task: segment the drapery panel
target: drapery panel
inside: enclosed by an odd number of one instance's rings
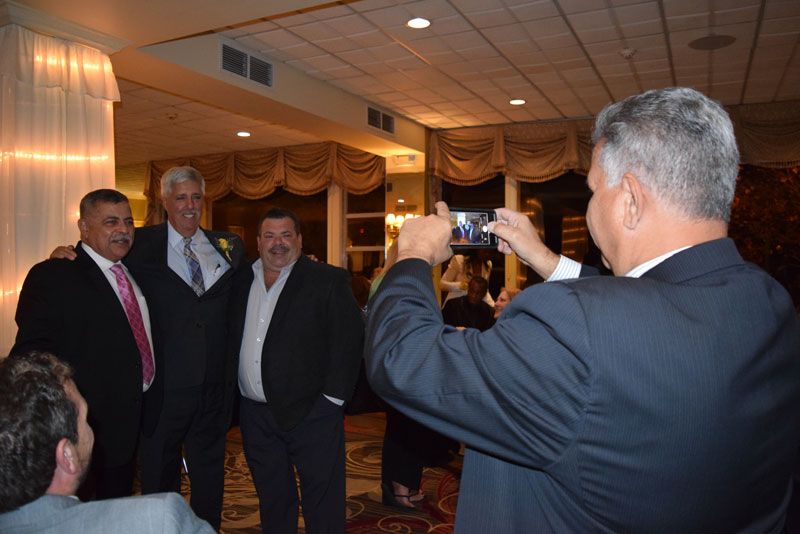
[[[80,198],[93,189],[114,187],[113,101],[120,99],[110,59],[100,51],[78,44],[42,35],[13,24],[0,28],[0,250],[0,355],[8,353],[17,334],[14,319],[19,290],[30,267],[46,258],[55,246],[73,243],[79,238],[77,223]]]
[[[232,192],[246,199],[258,199],[268,196],[280,187],[293,194],[306,196],[315,194],[327,188],[332,181],[353,194],[366,194],[383,183],[386,173],[386,158],[333,142],[318,143],[157,161],[149,161],[144,192],[148,200],[147,224],[152,224],[165,220],[160,203],[160,178],[165,171],[174,166],[189,165],[196,168],[206,180],[206,198],[211,201],[218,200]]]
[[[540,182],[554,178],[570,170],[586,175],[591,163],[591,132],[594,120],[566,120],[552,123],[530,123],[431,131],[427,160],[429,173],[451,183],[462,185],[473,185],[481,183],[501,173],[523,182]],[[733,122],[741,154],[742,163],[775,168],[788,168],[800,164],[800,102],[781,102],[777,103],[735,106],[727,108]]]

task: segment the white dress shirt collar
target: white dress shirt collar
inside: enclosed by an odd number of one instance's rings
[[[174,228],[168,220],[167,222],[168,242],[170,247],[178,249],[179,247],[182,251],[184,235],[182,235],[176,230]],[[198,226],[195,233],[191,237],[193,243],[197,244],[199,238],[198,234],[202,234],[202,229]]]

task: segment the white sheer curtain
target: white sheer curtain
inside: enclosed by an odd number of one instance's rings
[[[16,25],[0,27],[0,299],[0,358],[9,352],[16,334],[14,319],[19,290],[30,267],[46,258],[56,245],[76,242],[79,236],[77,224],[79,202],[83,195],[94,189],[114,186],[113,101],[120,99],[109,57],[99,51],[82,45],[38,34]]]

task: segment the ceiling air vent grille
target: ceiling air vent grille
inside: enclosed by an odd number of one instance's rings
[[[395,132],[395,119],[393,116],[383,112],[378,109],[368,106],[367,109],[367,124],[372,127],[383,131],[392,134]]]
[[[381,129],[388,133],[395,133],[395,121],[393,116],[383,113],[382,116]]]
[[[224,44],[222,46],[222,69],[243,77],[247,77],[247,63],[248,55],[244,52]]]
[[[250,56],[249,60],[249,78],[254,81],[272,88],[273,80],[273,65],[256,57]]]
[[[368,111],[367,120],[368,125],[378,129],[382,128],[381,127],[381,114],[380,110],[368,106],[367,111]]]
[[[273,73],[274,68],[272,64],[258,57],[251,55],[244,51],[227,44],[222,44],[221,65],[222,69],[268,87],[272,87],[274,82]]]

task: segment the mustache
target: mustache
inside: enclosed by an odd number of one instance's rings
[[[285,253],[290,251],[289,247],[285,245],[276,245],[267,250],[272,254],[281,253]]]
[[[114,242],[123,242],[129,244],[132,242],[132,236],[128,234],[122,233],[114,233],[111,237],[111,241]]]

